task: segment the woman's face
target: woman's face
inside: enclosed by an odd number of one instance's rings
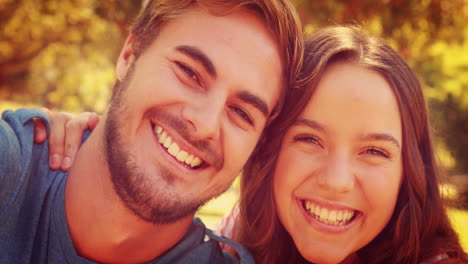
[[[402,176],[401,150],[402,146],[402,129],[398,106],[393,92],[386,80],[374,71],[349,62],[339,62],[329,66],[318,85],[317,89],[303,112],[293,126],[289,128],[283,140],[274,175],[274,193],[277,210],[280,220],[293,239],[301,255],[310,261],[318,263],[338,263],[367,244],[380,233],[390,219],[395,206]]]

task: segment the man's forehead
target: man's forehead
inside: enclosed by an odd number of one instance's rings
[[[283,72],[278,45],[273,35],[256,14],[249,10],[240,10],[225,16],[215,16],[205,10],[195,7],[187,10],[178,16],[165,23],[155,41],[168,41],[171,50],[185,55],[196,61],[210,74],[211,78],[228,80],[232,86],[237,86],[238,90],[245,91],[263,101],[265,106],[269,114],[278,101],[280,91],[283,87]]]

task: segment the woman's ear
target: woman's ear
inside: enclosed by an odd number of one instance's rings
[[[131,33],[127,38],[118,58],[116,68],[116,76],[119,81],[122,81],[126,75],[128,70],[134,61],[135,60],[135,56],[133,46],[133,36]]]

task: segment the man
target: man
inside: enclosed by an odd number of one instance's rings
[[[117,80],[108,110],[93,132],[82,145],[69,173],[48,169],[48,144],[33,144],[33,118],[47,119],[43,112],[25,109],[5,112],[0,123],[0,198],[0,263],[143,263],[214,263],[226,261],[217,244],[216,237],[206,230],[199,220],[194,219],[195,212],[202,204],[226,190],[251,154],[265,126],[281,107],[282,97],[295,78],[300,64],[301,52],[301,36],[297,18],[291,5],[283,1],[192,1],[158,0],[149,2],[135,23],[118,59],[116,69]],[[241,261],[249,261],[248,255],[240,248]]]

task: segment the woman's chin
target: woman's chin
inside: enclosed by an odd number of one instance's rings
[[[314,252],[316,253],[311,253],[307,255],[301,253],[301,254],[308,262],[320,264],[326,264],[347,263],[351,263],[353,262],[348,262],[349,257],[345,256],[338,256],[333,253],[329,253],[319,252],[321,253]]]

